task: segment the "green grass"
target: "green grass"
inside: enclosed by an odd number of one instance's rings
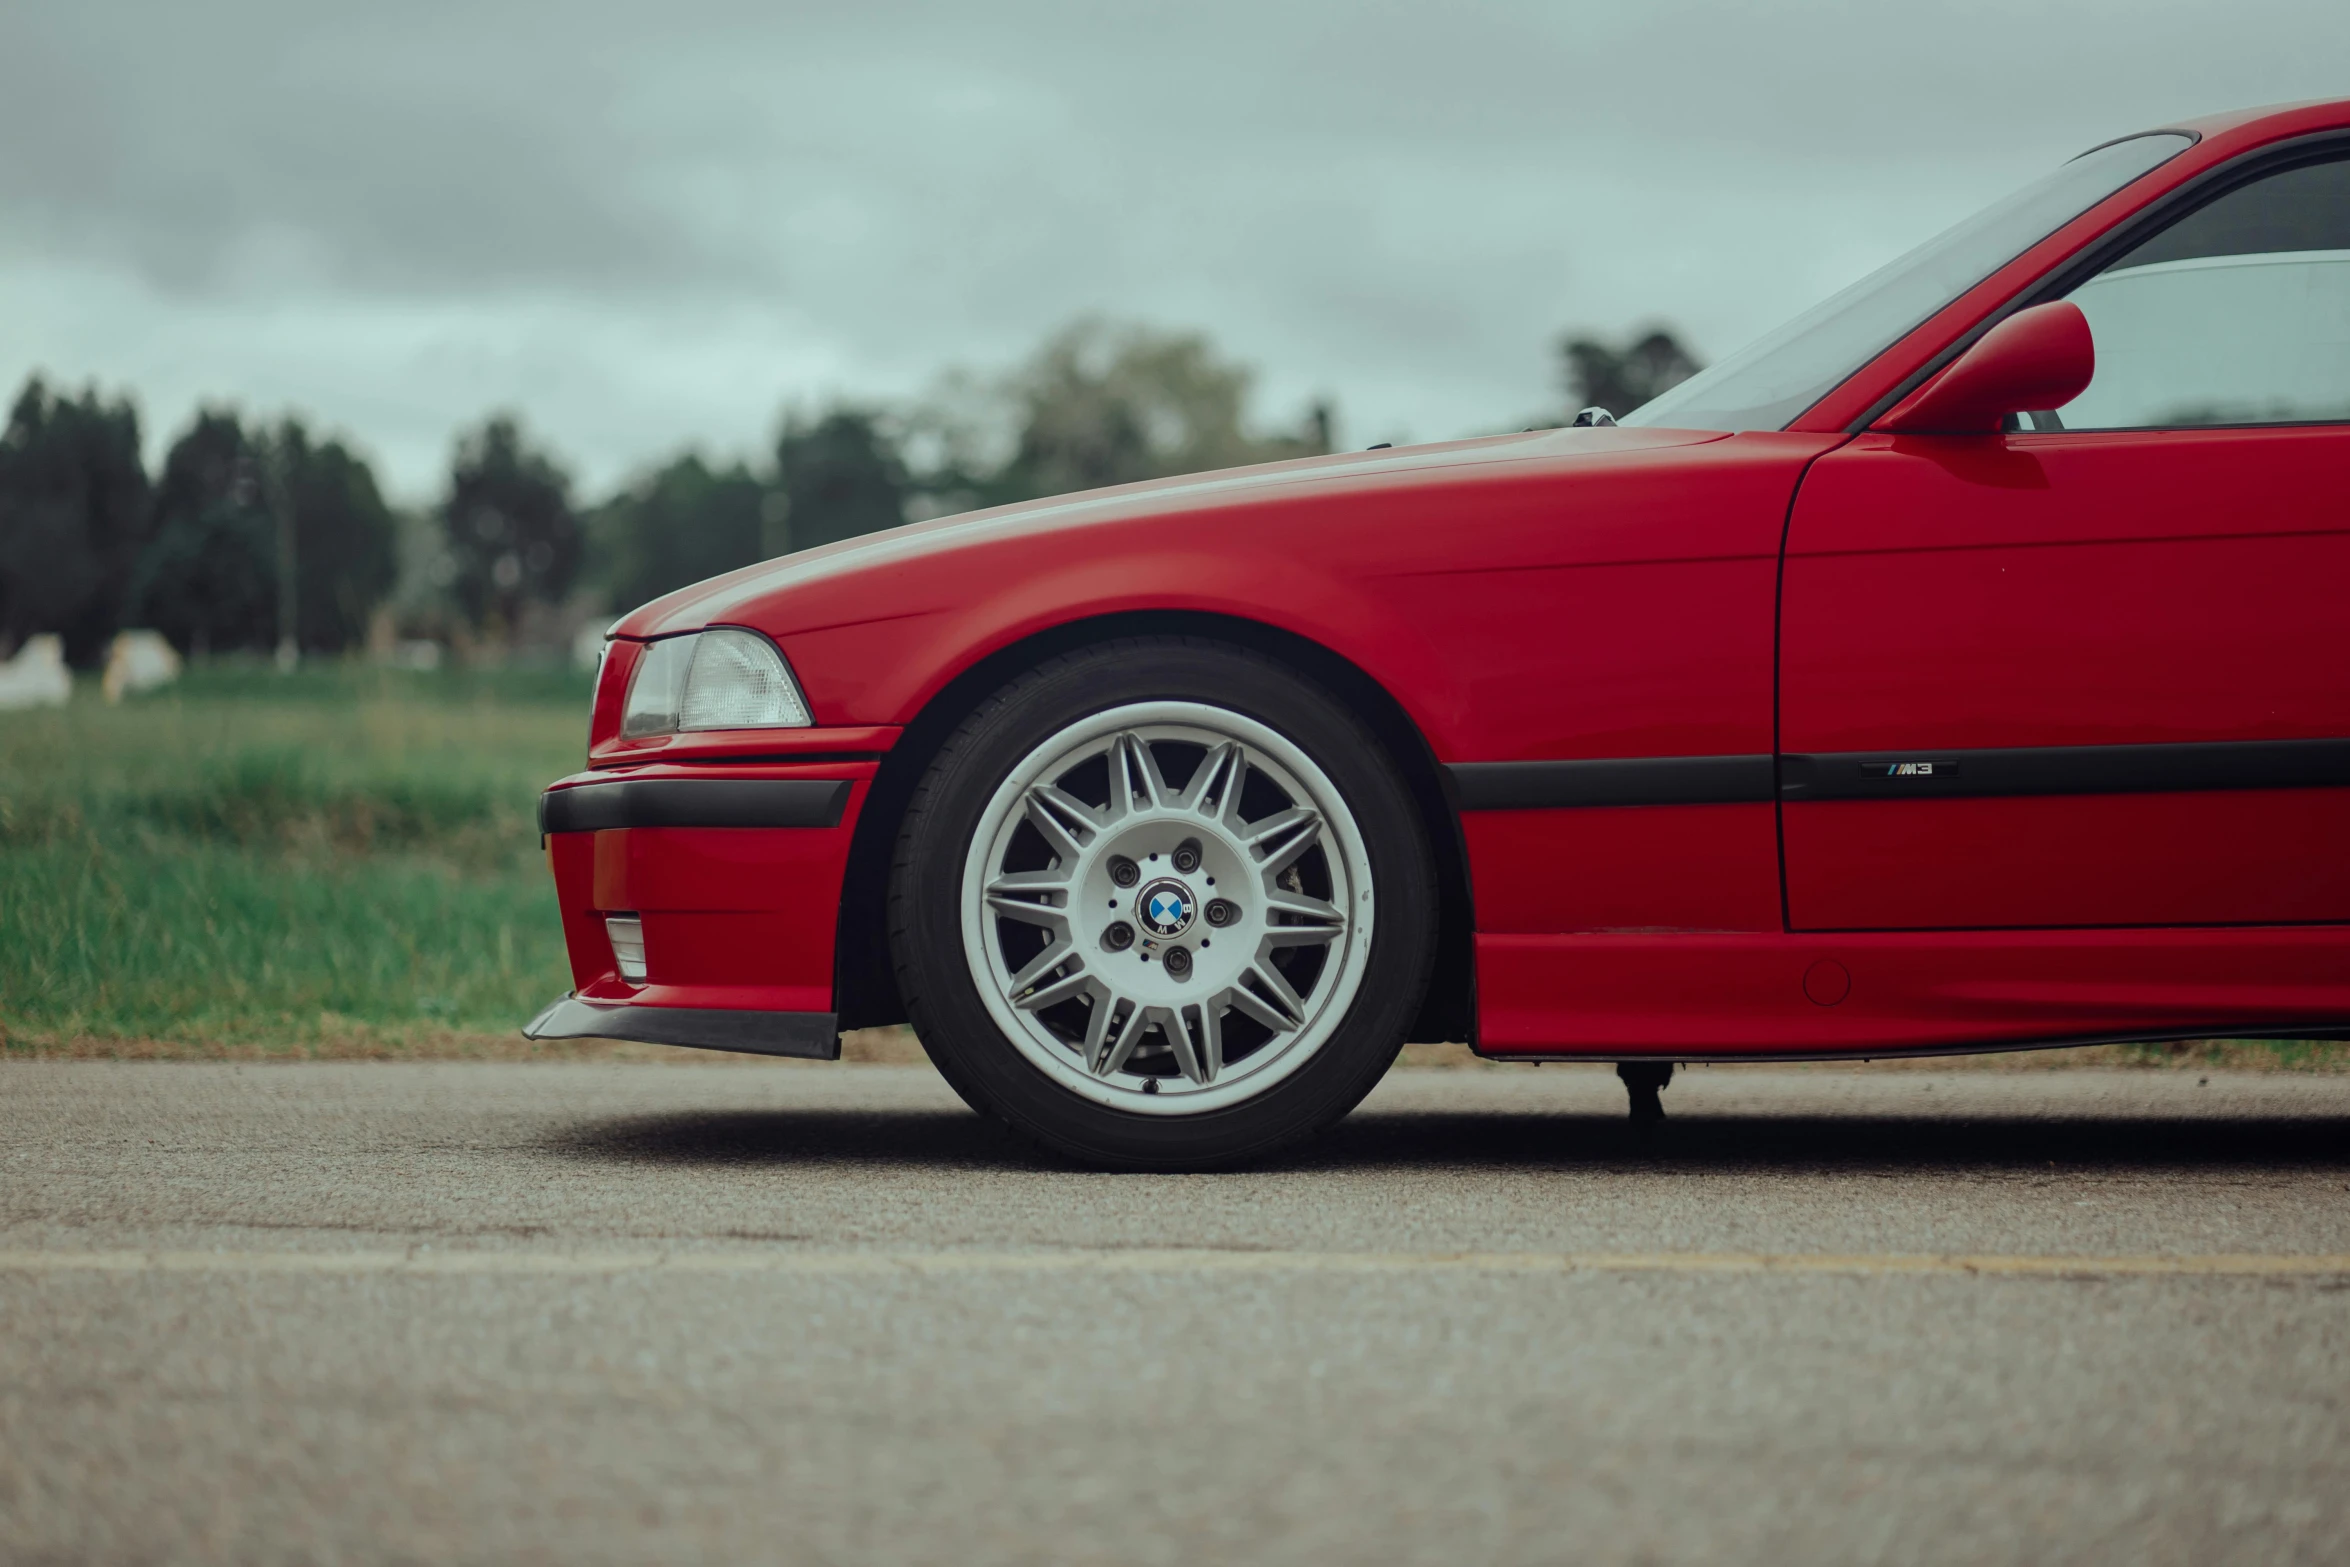
[[[86,682],[67,709],[0,715],[0,1030],[12,1051],[117,1042],[272,1049],[369,1048],[475,1033],[507,1033],[568,983],[551,884],[534,834],[535,795],[548,780],[579,768],[586,729],[586,679],[554,672],[409,674],[352,668],[306,669],[289,678],[253,668],[199,669],[172,690],[109,709]]]

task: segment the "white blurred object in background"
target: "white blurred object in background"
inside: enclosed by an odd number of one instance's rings
[[[0,664],[0,710],[65,705],[71,696],[71,675],[63,659],[61,638],[45,633],[31,636],[13,659]]]
[[[110,704],[119,703],[125,695],[154,689],[177,681],[182,671],[182,659],[161,633],[151,630],[128,630],[118,633],[112,641],[102,680],[103,698]]]

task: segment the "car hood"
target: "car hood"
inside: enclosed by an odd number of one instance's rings
[[[751,618],[773,623],[775,603],[796,588],[891,567],[983,542],[1247,504],[1282,488],[1409,484],[1417,477],[1456,476],[1459,468],[1568,459],[1654,448],[1700,444],[1724,438],[1708,431],[1584,427],[1428,445],[1329,455],[1130,484],[937,518],[794,553],[706,580],[656,599],[622,618],[612,634],[632,638],[658,637]],[[813,629],[790,624],[788,616],[769,630]],[[750,616],[753,604],[769,612]]]

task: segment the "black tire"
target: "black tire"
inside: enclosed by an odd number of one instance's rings
[[[1356,1106],[1393,1062],[1426,989],[1437,942],[1434,862],[1411,794],[1385,751],[1360,721],[1328,691],[1262,654],[1205,638],[1160,636],[1103,643],[1048,660],[984,699],[941,748],[911,798],[897,843],[889,899],[892,957],[910,1022],[938,1070],[969,1105],[1048,1147],[1089,1166],[1136,1170],[1206,1170],[1257,1162],[1321,1131]],[[1023,1055],[989,1014],[965,957],[959,906],[963,863],[991,796],[1034,747],[1074,722],[1129,702],[1195,701],[1237,712],[1279,731],[1324,770],[1354,816],[1380,897],[1368,968],[1337,1029],[1303,1064],[1250,1099],[1193,1115],[1139,1115],[1074,1094]]]

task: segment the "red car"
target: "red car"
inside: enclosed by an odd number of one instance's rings
[[[529,1031],[833,1058],[841,1029],[906,1021],[971,1105],[1081,1160],[1115,1167],[1210,1167],[1263,1156],[1343,1116],[1410,1040],[1466,1039],[1490,1059],[1616,1061],[1650,1098],[1673,1060],[1887,1055],[2219,1034],[2309,1036],[2350,1026],[2350,101],[2214,118],[2099,145],[1644,407],[1556,431],[1286,462],[949,517],[794,555],[670,594],[620,623],[598,681],[587,770],[551,787],[541,806],[577,988]]]

